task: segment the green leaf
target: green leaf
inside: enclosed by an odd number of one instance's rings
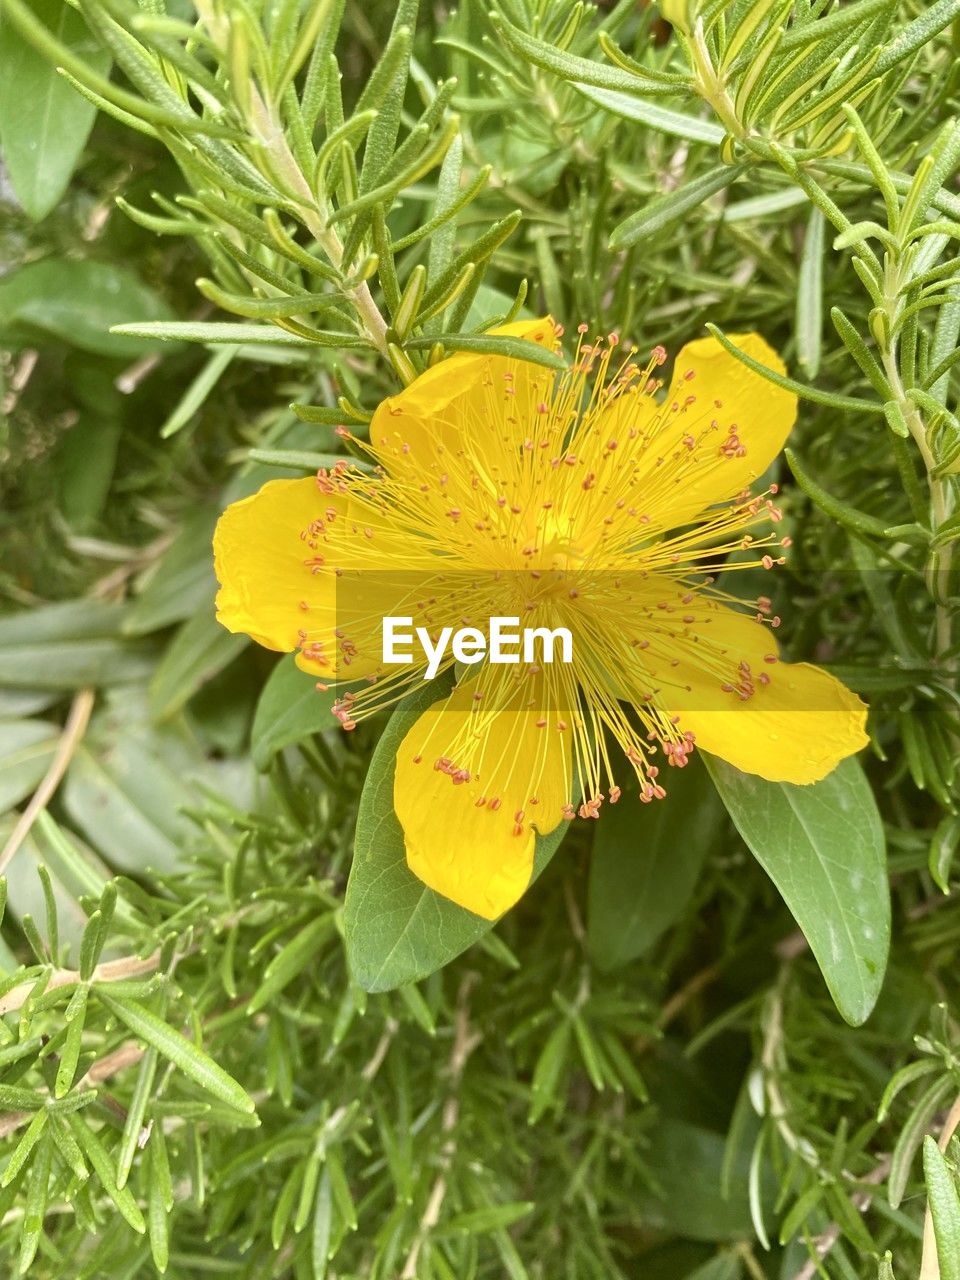
[[[143,642],[121,639],[119,634],[124,612],[122,607],[97,601],[80,600],[14,613],[0,618],[0,685],[29,689],[67,690],[92,685],[119,684],[144,678],[152,670],[153,648]]]
[[[149,867],[166,872],[177,866],[192,826],[182,811],[197,806],[204,792],[218,794],[230,803],[245,807],[252,805],[255,774],[247,762],[220,761],[208,759],[181,719],[158,726],[150,719],[142,690],[124,690],[122,695],[113,694],[96,713],[84,741],[71,764],[64,785],[63,799],[70,818],[112,864],[137,877]]]
[[[954,1176],[935,1139],[928,1134],[924,1140],[923,1153],[924,1170],[930,1211],[933,1222],[939,1268],[940,1280],[960,1280],[960,1198]]]
[[[728,187],[748,170],[749,164],[742,163],[735,165],[718,165],[675,190],[653,199],[618,225],[610,237],[610,246],[614,249],[625,249],[657,234],[669,225],[703,203],[712,196]]]
[[[148,1166],[150,1175],[148,1185],[148,1228],[151,1251],[154,1263],[161,1274],[165,1273],[169,1262],[169,1213],[173,1203],[172,1189],[168,1194],[170,1178],[164,1139],[160,1126],[153,1126],[147,1150]]]
[[[123,424],[119,419],[95,412],[83,414],[64,436],[55,454],[59,506],[66,520],[75,531],[86,531],[103,512],[112,482]]]
[[[97,115],[95,106],[76,94],[51,61],[41,56],[11,23],[0,24],[0,147],[11,184],[24,211],[34,221],[40,221],[54,208],[64,194]],[[94,70],[103,75],[110,65],[110,55],[95,41],[77,10],[59,0],[30,0],[29,7],[36,17],[62,43],[79,55]]]
[[[895,0],[859,0],[859,3],[849,4],[835,10],[826,17],[812,19],[812,15],[802,22],[795,22],[779,41],[778,50],[780,54],[817,43],[826,39],[835,42],[852,27],[863,24],[877,13],[891,7]]]
[[[886,522],[841,502],[825,491],[804,469],[792,450],[786,448],[785,456],[789,466],[800,487],[816,506],[842,526],[861,536],[885,538],[888,526]]]
[[[310,340],[269,325],[263,325],[223,322],[200,323],[169,321],[116,323],[110,331],[118,337],[147,340],[152,344],[159,341],[184,341],[211,344],[221,343],[247,345],[268,344],[276,346],[289,346],[310,348],[316,346]]]
[[[0,687],[0,719],[11,719],[34,715],[46,709],[58,699],[55,691],[30,689],[7,689]]]
[[[892,1266],[892,1256],[888,1251],[879,1261],[878,1280],[896,1280]]]
[[[694,1270],[686,1276],[684,1280],[741,1280],[742,1272],[740,1257],[733,1251],[719,1254]]]
[[[348,462],[351,468],[369,474],[374,473],[375,467],[366,460],[333,453],[320,453],[309,451],[277,449],[251,449],[248,454],[249,461],[267,466],[307,472],[315,472],[323,468],[329,469],[339,463]],[[299,412],[305,406],[290,406],[301,416]]]
[[[115,999],[105,985],[96,985],[95,990],[98,999],[132,1034],[157,1050],[161,1056],[171,1062],[200,1088],[228,1106],[248,1114],[255,1113],[255,1104],[243,1088],[200,1047],[187,1039],[155,1014],[135,1001]]]
[[[306,925],[274,956],[264,971],[262,981],[247,1007],[247,1014],[252,1015],[273,1002],[291,981],[302,973],[313,960],[319,950],[336,931],[335,917],[328,913],[319,916]]]
[[[645,1227],[679,1234],[688,1239],[717,1241],[748,1237],[753,1235],[748,1199],[750,1151],[742,1151],[730,1172],[728,1185],[724,1185],[724,1161],[726,1144],[723,1136],[704,1128],[670,1118],[661,1120],[651,1130],[644,1158],[655,1173],[656,1191],[639,1190],[635,1206],[638,1219]],[[772,1199],[769,1183],[765,1177],[762,1190],[764,1203]]]
[[[665,133],[693,141],[704,142],[719,146],[727,135],[724,129],[711,121],[692,116],[669,109],[630,94],[579,83],[573,86],[585,97],[596,104],[624,118],[632,120]]]
[[[128,610],[122,625],[124,634],[139,635],[191,618],[202,611],[212,614],[217,583],[213,570],[212,539],[218,513],[215,508],[205,508],[188,516],[174,541],[153,568],[148,578],[141,584],[140,593]]]
[[[951,871],[960,843],[960,816],[953,814],[946,814],[939,823],[932,838],[928,858],[928,865],[931,877],[944,894],[949,894],[950,890],[949,882]]]
[[[17,1144],[8,1158],[0,1183],[0,1187],[6,1187],[15,1181],[26,1165],[31,1154],[44,1132],[48,1119],[48,1114],[44,1108],[36,1111],[29,1125],[20,1137]]]
[[[722,822],[723,810],[708,774],[696,758],[684,769],[671,770],[666,783],[668,795],[662,803],[642,804],[637,795],[626,790],[617,805],[606,808],[595,832],[590,871],[588,917],[588,941],[591,955],[601,968],[612,969],[646,953],[666,929],[678,919],[688,903],[711,844]]]
[[[52,1165],[53,1141],[49,1131],[43,1134],[29,1174],[30,1179],[25,1202],[20,1244],[18,1270],[20,1275],[26,1275],[30,1270],[40,1241],[47,1209],[49,1182]]]
[[[175,714],[209,681],[238,656],[249,643],[247,636],[229,632],[217,622],[214,612],[210,609],[201,611],[184,623],[166,650],[157,668],[150,685],[151,710],[157,720],[164,720]]]
[[[455,1215],[433,1234],[439,1238],[446,1236],[485,1234],[499,1228],[507,1228],[530,1214],[536,1207],[536,1203],[531,1201],[500,1204],[463,1212]]]
[[[158,295],[124,267],[87,260],[48,258],[19,268],[0,280],[0,334],[33,344],[47,337],[95,354],[128,360],[156,350],[155,341],[110,332],[121,321],[157,321],[173,318],[169,307]]]
[[[257,705],[251,732],[251,754],[257,769],[265,772],[277,752],[316,733],[337,726],[330,711],[338,694],[333,686],[326,692],[318,691],[316,679],[296,666],[295,655],[289,654],[280,659],[266,682]]]
[[[491,21],[503,38],[529,62],[566,80],[628,93],[669,93],[690,83],[684,77],[658,72],[656,81],[610,65],[595,62],[556,47],[530,35],[493,14]]]
[[[66,1115],[66,1123],[72,1135],[96,1173],[107,1195],[111,1199],[122,1216],[137,1233],[143,1234],[147,1228],[137,1203],[128,1188],[118,1189],[114,1175],[112,1159],[100,1138],[76,1113]]]
[[[60,733],[56,725],[39,720],[0,721],[0,812],[5,812],[31,793],[44,775],[56,748]]]
[[[311,1259],[316,1280],[323,1280],[326,1275],[331,1238],[332,1212],[331,1180],[329,1167],[325,1166],[321,1175],[316,1196],[311,1237]]]
[[[960,15],[960,0],[938,0],[917,18],[900,29],[898,34],[883,50],[875,68],[876,75],[880,75],[921,48]]]
[[[99,896],[110,875],[110,869],[72,833],[57,824],[48,812],[43,812],[9,864],[7,871],[9,910],[19,920],[26,914],[41,920],[45,912],[44,893],[38,871],[42,865],[49,874],[61,943],[66,943],[73,955],[87,924],[87,917],[77,902],[81,895]],[[0,845],[8,837],[12,826],[12,818],[0,821]],[[44,929],[45,940],[50,941],[48,930]]]
[[[825,392],[806,385],[768,368],[739,348],[713,324],[707,323],[706,328],[721,344],[728,352],[758,374],[777,385],[791,391],[801,398],[840,410],[867,413],[884,414],[883,406],[871,401]]]
[[[506,336],[455,334],[445,334],[439,339],[447,350],[472,352],[508,357],[562,371],[567,366],[563,357],[535,343],[521,338]],[[429,349],[439,340],[435,338],[416,338],[406,341],[405,347],[412,350]]]
[[[392,806],[396,749],[414,722],[433,701],[449,692],[448,680],[436,680],[411,693],[396,709],[375,750],[361,797],[357,819],[354,859],[347,888],[344,911],[344,931],[349,963],[355,980],[368,991],[384,991],[415,981],[436,971],[480,939],[494,925],[430,890],[408,869],[405,858],[403,833]],[[567,831],[563,823],[548,836],[537,839],[533,879],[544,869]]]
[[[210,396],[216,384],[238,352],[239,347],[227,345],[223,345],[211,355],[166,419],[160,431],[161,438],[166,439],[176,434],[190,423]]]
[[[812,206],[808,219],[799,274],[795,318],[798,361],[808,377],[815,379],[819,370],[822,346],[823,296],[823,266],[824,216],[818,208]]]
[[[891,1156],[891,1164],[887,1187],[888,1199],[892,1208],[897,1209],[901,1205],[909,1182],[912,1164],[935,1117],[950,1095],[956,1091],[951,1076],[943,1076],[932,1083],[912,1105],[908,1118],[902,1126]]]
[[[851,1025],[862,1025],[874,1007],[883,981],[890,941],[890,903],[883,832],[874,796],[857,760],[849,757],[821,782],[806,786],[769,782],[743,773],[721,760],[703,757],[726,808],[749,848],[775,883],[811,947],[839,1012]]]

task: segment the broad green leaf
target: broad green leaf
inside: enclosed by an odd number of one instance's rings
[[[266,770],[277,752],[318,732],[337,727],[330,710],[337,695],[333,686],[326,693],[318,690],[316,679],[298,668],[293,654],[282,657],[274,668],[264,687],[258,702],[251,732],[251,752],[254,763],[260,771]]]
[[[10,862],[6,871],[8,886],[7,908],[17,920],[28,914],[36,921],[43,940],[49,941],[46,926],[44,896],[37,868],[42,865],[47,871],[56,908],[58,931],[61,943],[75,959],[77,946],[87,923],[87,916],[79,905],[79,899],[83,894],[98,898],[111,875],[109,868],[73,833],[56,823],[49,813],[43,812]],[[0,847],[12,832],[14,819],[12,815],[0,821]],[[127,914],[127,908],[123,906],[120,913]]]
[[[124,320],[143,321],[165,320],[173,315],[164,301],[126,268],[101,262],[50,257],[21,267],[0,280],[0,337],[34,344],[47,337],[95,354],[130,359],[156,350],[156,341],[110,333],[111,327]]]
[[[10,645],[25,644],[32,641],[39,644],[55,641],[96,639],[116,636],[120,630],[125,611],[124,606],[96,599],[81,598],[0,615],[0,648]]]
[[[356,981],[368,991],[385,991],[425,977],[448,963],[491,929],[493,924],[440,896],[417,879],[406,865],[402,829],[392,806],[396,750],[412,724],[431,703],[448,692],[449,682],[437,679],[411,694],[397,707],[374,752],[359,804],[354,855],[344,907],[344,930],[349,962]],[[567,830],[563,823],[551,835],[537,839],[534,880],[546,866]]]
[[[136,1036],[173,1064],[203,1090],[227,1105],[247,1114],[255,1113],[255,1104],[243,1088],[199,1046],[190,1041],[151,1011],[134,1001],[116,999],[109,992],[108,984],[95,986],[96,996],[106,1008]]]
[[[56,691],[29,689],[20,689],[0,688],[0,719],[14,719],[33,715],[44,710],[57,701]]]
[[[574,84],[575,88],[585,97],[596,104],[622,117],[669,134],[690,140],[720,145],[726,136],[726,131],[714,122],[668,109],[630,94],[583,84]]]
[[[40,720],[0,721],[0,813],[10,809],[31,793],[44,775],[56,748],[60,732],[56,725]]]
[[[76,531],[85,531],[102,513],[111,487],[123,423],[117,418],[88,411],[67,431],[56,452],[55,461],[59,506],[67,522]]]
[[[123,607],[97,601],[79,600],[0,616],[0,685],[33,690],[68,690],[90,685],[118,684],[144,678],[152,668],[155,649],[144,642],[121,639],[119,633],[124,613]]]
[[[213,572],[212,539],[218,512],[213,508],[206,508],[190,515],[169,547],[140,586],[140,591],[124,618],[122,629],[125,634],[139,635],[188,619],[202,610],[213,613],[216,580]]]
[[[724,805],[751,851],[775,883],[811,947],[839,1012],[852,1025],[861,1025],[872,1011],[882,986],[890,942],[890,903],[883,830],[872,791],[856,758],[847,758],[824,780],[808,786],[769,782],[741,772],[719,759],[704,757]]]
[[[10,23],[0,24],[0,147],[12,187],[24,211],[34,222],[42,219],[53,209],[65,192],[94,122],[97,107],[77,93],[59,73],[55,65],[36,51]],[[77,10],[60,0],[30,0],[29,7],[37,19],[61,42],[83,58],[96,72],[105,73],[110,64],[110,54],[96,42]]]
[[[635,794],[626,790],[617,805],[606,808],[595,832],[589,881],[588,940],[591,955],[602,969],[612,969],[646,953],[666,929],[680,917],[691,896],[708,851],[723,818],[723,810],[708,774],[696,758],[684,769],[671,770],[666,782],[667,796],[663,801],[643,805]]]
[[[111,863],[132,875],[141,875],[148,866],[167,872],[180,862],[181,852],[193,827],[182,811],[200,803],[203,792],[220,794],[230,802],[249,809],[254,803],[254,772],[247,762],[208,760],[181,720],[161,726],[152,723],[139,691],[124,691],[124,696],[114,696],[95,715],[83,743],[70,766],[64,786],[63,799],[70,819]]]
[[[151,709],[157,720],[167,719],[181,709],[210,679],[221,671],[245,649],[249,642],[246,636],[230,633],[218,623],[212,608],[198,613],[184,624],[167,648],[150,684]]]
[[[191,826],[181,810],[197,805],[201,786],[227,796],[235,803],[249,803],[248,787],[238,787],[235,764],[206,759],[182,725],[158,727],[148,721],[146,708],[132,691],[123,690],[96,713],[64,781],[63,800],[70,818],[102,855],[125,872],[140,875],[147,866],[166,871],[176,866]]]
[[[647,1227],[678,1234],[689,1239],[717,1241],[751,1237],[753,1232],[748,1200],[748,1187],[750,1152],[746,1149],[731,1168],[725,1168],[726,1143],[722,1135],[685,1122],[667,1118],[659,1121],[651,1130],[644,1157],[655,1177],[656,1191],[639,1190],[635,1206],[638,1221]],[[772,1180],[765,1176],[762,1187],[764,1203],[774,1200]]]
[[[123,753],[109,751],[102,754],[81,746],[70,766],[64,790],[64,802],[70,818],[103,853],[119,868],[137,875],[149,867],[168,872],[178,863],[180,822],[176,808],[190,799],[176,777],[141,744],[135,741],[125,744]]]

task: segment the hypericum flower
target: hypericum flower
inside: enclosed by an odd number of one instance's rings
[[[382,659],[382,618],[406,615],[434,637],[442,626],[485,628],[491,616],[518,616],[526,627],[567,627],[573,638],[573,662],[460,666],[452,691],[423,712],[400,744],[393,796],[411,870],[436,891],[487,919],[497,917],[521,897],[531,877],[535,839],[573,816],[596,817],[604,800],[619,800],[609,749],[615,742],[632,764],[642,800],[660,799],[669,788],[667,766],[683,766],[695,745],[765,779],[811,784],[865,744],[865,706],[840,683],[815,666],[780,662],[768,598],[739,602],[717,585],[725,572],[783,563],[775,485],[757,497],[747,490],[778,453],[796,417],[796,397],[751,371],[711,338],[682,348],[666,396],[654,373],[667,354],[658,347],[644,367],[612,337],[588,342],[582,327],[574,364],[560,376],[540,364],[498,356],[459,353],[437,364],[378,407],[369,427],[373,473],[344,462],[311,478],[275,481],[225,511],[215,536],[219,621],[273,649],[297,652],[300,667],[343,689],[334,710],[344,727],[400,698],[423,677],[422,665],[386,666]],[[546,318],[497,330],[557,350],[561,330]],[[735,337],[738,347],[771,369],[784,371],[779,358],[757,335]]]

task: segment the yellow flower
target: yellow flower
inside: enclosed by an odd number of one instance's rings
[[[215,535],[219,620],[273,649],[298,652],[298,665],[325,681],[351,685],[334,708],[344,726],[401,698],[424,677],[424,662],[383,664],[383,617],[408,617],[434,638],[442,627],[485,626],[493,616],[519,617],[527,627],[569,628],[573,660],[459,667],[457,684],[418,718],[398,750],[394,798],[411,870],[434,890],[486,918],[496,918],[520,897],[530,881],[536,833],[546,834],[572,816],[596,817],[603,801],[620,799],[608,751],[616,742],[634,767],[642,800],[660,799],[669,788],[663,765],[683,766],[695,745],[765,779],[811,784],[865,744],[865,706],[840,683],[815,666],[779,662],[769,599],[739,602],[717,585],[724,572],[783,563],[774,486],[758,497],[748,491],[779,451],[796,417],[796,397],[752,372],[710,338],[683,347],[665,397],[655,375],[666,354],[658,348],[644,368],[612,338],[588,344],[582,332],[574,364],[559,377],[541,364],[498,356],[459,354],[442,361],[379,406],[369,427],[373,472],[344,463],[310,478],[275,481],[225,511]],[[557,350],[559,331],[547,318],[498,330]],[[759,336],[750,333],[733,339],[752,358],[782,373],[783,363]],[[455,665],[448,649],[440,670]]]

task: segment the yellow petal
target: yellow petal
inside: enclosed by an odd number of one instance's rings
[[[395,809],[403,829],[408,866],[415,875],[436,892],[484,918],[495,919],[517,902],[531,881],[536,833],[547,834],[563,821],[562,809],[570,801],[571,775],[568,740],[554,713],[545,726],[537,727],[544,717],[540,681],[526,680],[527,687],[479,728],[474,728],[478,718],[475,679],[459,684],[448,698],[433,704],[413,725],[398,750],[394,790]],[[480,762],[469,781],[455,783],[448,770],[434,767],[442,756],[449,761],[451,744],[468,742],[479,732],[485,739]]]
[[[506,357],[471,353],[456,353],[427,370],[399,394],[382,401],[370,423],[370,439],[395,475],[455,470],[455,460],[468,450],[472,460],[481,463],[489,476],[500,472],[499,460],[515,450],[541,400],[549,400],[554,375],[541,365]],[[519,321],[491,330],[491,335],[519,337],[555,351],[559,345],[553,320],[549,318]]]
[[[773,673],[770,685],[758,690],[748,704],[741,704],[728,711],[690,709],[681,713],[681,726],[694,732],[697,746],[731,763],[740,770],[771,781],[810,784],[828,775],[842,760],[864,748],[870,741],[864,730],[868,708],[836,678],[812,664],[780,664]]]
[[[317,516],[319,508],[316,480],[309,478],[271,481],[250,497],[230,505],[221,516],[214,535],[214,564],[220,588],[216,600],[218,621],[230,631],[244,633],[267,648],[287,653],[299,648],[298,632],[303,626],[300,602],[313,584],[305,563],[306,553],[300,535]]]
[[[219,520],[214,537],[215,572],[221,587],[217,596],[217,618],[229,631],[244,633],[266,647],[284,652],[299,651],[297,661],[303,669],[327,679],[354,680],[374,673],[382,666],[382,617],[412,611],[401,606],[413,585],[424,582],[420,572],[399,573],[412,543],[389,523],[389,514],[352,494],[321,492],[315,477],[267,482],[255,495],[229,506]]]
[[[617,466],[636,466],[638,505],[660,527],[669,529],[690,521],[709,506],[728,500],[757,481],[780,451],[796,419],[797,397],[749,369],[711,336],[685,345],[677,355],[671,387],[658,413],[651,399],[636,388],[616,399],[600,420],[601,438],[614,437],[620,441],[616,458]],[[733,344],[757,361],[779,374],[787,372],[779,356],[758,334],[730,335]],[[628,430],[640,427],[631,444]]]
[[[651,695],[677,719],[679,730],[693,732],[696,747],[717,755],[744,771],[775,782],[812,783],[825,776],[843,759],[867,746],[865,704],[839,681],[814,665],[782,663],[772,627],[706,598],[694,596],[668,580],[651,575],[632,592],[636,599],[622,610],[615,646],[619,645],[618,695],[636,703]],[[643,649],[631,646],[634,639],[644,644]]]

